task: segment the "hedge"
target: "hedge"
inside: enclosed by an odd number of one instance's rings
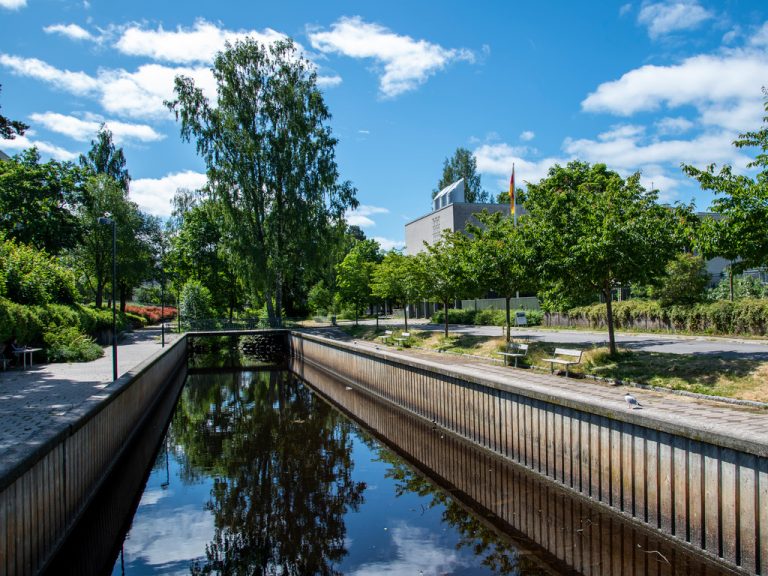
[[[680,305],[662,307],[658,301],[631,300],[613,303],[612,308],[615,327],[627,329],[637,328],[682,331],[694,333],[732,335],[765,335],[768,327],[768,299],[744,299],[731,302],[726,300],[684,306]],[[602,303],[570,309],[566,314],[570,322],[596,328],[607,325],[606,306]]]
[[[505,310],[487,309],[478,310],[470,309],[448,309],[448,318],[449,324],[481,325],[506,326],[506,314]],[[515,314],[520,311],[524,312],[527,318],[527,322],[529,326],[542,324],[543,314],[540,310],[516,310],[510,309],[510,321],[514,325]],[[444,310],[438,310],[432,317],[432,322],[440,324],[445,322]]]

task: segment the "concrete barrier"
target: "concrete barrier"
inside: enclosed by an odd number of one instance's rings
[[[175,382],[173,376],[186,360],[186,341],[183,337],[122,376],[105,391],[105,397],[98,403],[90,405],[73,423],[62,428],[5,474],[0,481],[0,575],[36,575],[46,564],[71,530],[103,480],[170,382]]]
[[[560,393],[535,393],[495,380],[431,362],[295,332],[290,337],[292,354],[367,392],[403,408],[445,430],[538,473],[684,545],[753,574],[768,573],[768,445],[747,438],[699,430],[677,421],[651,418],[638,413],[608,409],[588,400]]]

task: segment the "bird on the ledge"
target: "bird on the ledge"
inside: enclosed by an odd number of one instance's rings
[[[642,408],[642,406],[634,396],[629,393],[627,393],[624,398],[627,403],[628,407],[628,409],[631,409]]]

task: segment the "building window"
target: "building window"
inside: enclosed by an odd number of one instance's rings
[[[437,243],[439,241],[441,233],[440,220],[440,216],[432,217],[432,229],[433,243]]]

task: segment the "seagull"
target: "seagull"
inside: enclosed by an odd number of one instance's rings
[[[628,409],[631,409],[642,408],[642,406],[634,396],[629,393],[627,393],[624,398],[627,403],[628,407]]]

